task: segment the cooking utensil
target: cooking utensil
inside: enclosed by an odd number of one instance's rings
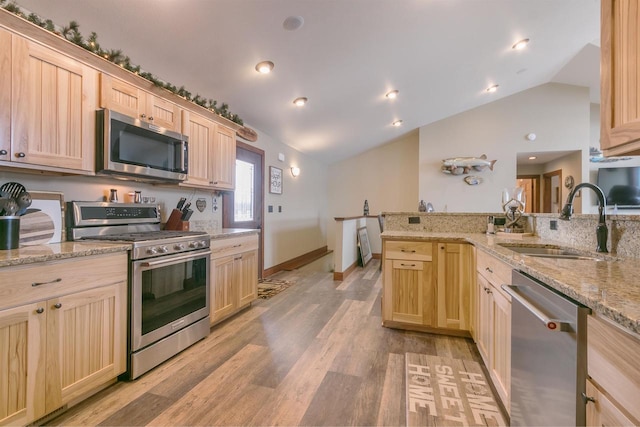
[[[4,199],[7,200],[7,201],[4,207],[4,211],[2,215],[7,216],[14,216],[18,210],[19,208],[17,202],[13,199]]]
[[[0,216],[4,216],[6,214],[4,213],[6,205],[10,199],[8,198],[0,198]]]
[[[9,193],[10,197],[14,199],[17,199],[20,194],[26,191],[26,189],[23,185],[16,182],[8,182],[0,186],[0,191]]]
[[[16,199],[15,199],[18,205],[19,209],[17,212],[17,215],[20,216],[24,214],[29,206],[31,206],[32,202],[32,198],[29,192],[23,191],[25,192],[20,193]]]

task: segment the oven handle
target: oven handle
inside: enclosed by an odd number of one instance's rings
[[[169,259],[163,258],[165,259],[160,259],[148,261],[144,261],[140,263],[141,266],[146,267],[154,267],[169,264],[175,263],[177,261],[192,259],[211,254],[211,249],[206,251],[198,252],[197,253],[191,252],[185,255],[173,257]]]
[[[537,308],[527,299],[517,291],[520,286],[514,285],[508,285],[504,284],[500,287],[522,305],[544,324],[547,330],[557,332],[567,332],[571,331],[571,322],[556,319],[552,319],[547,316]]]

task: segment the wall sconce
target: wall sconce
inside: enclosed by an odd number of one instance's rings
[[[291,173],[294,178],[298,177],[300,173],[300,168],[296,167],[291,167]]]

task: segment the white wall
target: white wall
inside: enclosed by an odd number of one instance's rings
[[[251,144],[265,151],[264,224],[264,269],[269,268],[291,259],[327,245],[327,166],[300,152],[276,140],[267,134],[255,129],[258,133],[258,140]],[[269,193],[268,179],[269,175],[269,166],[274,166],[283,170],[283,189],[281,195]],[[294,165],[302,170],[297,178],[292,177],[290,169]],[[277,160],[280,153],[284,155],[285,161]],[[273,213],[268,212],[268,205],[273,206]],[[283,212],[278,212],[280,206]]]
[[[433,203],[436,211],[463,212],[501,212],[501,190],[514,184],[516,180],[517,152],[583,150],[584,172],[586,179],[586,163],[590,133],[590,108],[588,88],[553,83],[549,83],[513,95],[422,127],[419,136],[419,192],[420,198]],[[497,160],[493,171],[488,170],[472,174],[484,179],[481,184],[473,186],[467,185],[461,176],[448,175],[441,172],[442,159],[453,157],[478,157],[485,153],[489,160]],[[533,143],[524,137],[532,132],[538,136]]]
[[[371,216],[386,211],[417,211],[419,202],[418,193],[418,132],[415,130],[387,144],[380,146],[356,156],[329,166],[327,180],[329,223],[328,244],[331,249],[335,249],[335,217],[349,217],[363,215],[364,200],[368,200]],[[377,221],[367,221],[367,228],[374,253],[379,251],[378,241],[379,229]]]

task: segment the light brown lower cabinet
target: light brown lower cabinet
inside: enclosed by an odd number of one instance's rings
[[[470,297],[471,287],[474,281],[472,249],[471,245],[464,243],[447,243],[424,241],[384,240],[383,245],[383,304],[382,317],[384,326],[430,330],[469,331],[471,327],[470,314]]]
[[[217,240],[212,240],[210,302],[210,320],[212,325],[217,323],[236,313],[247,306],[257,298],[258,270],[258,234]]]
[[[511,268],[505,264],[484,252],[477,250],[477,260],[476,309],[476,321],[475,338],[478,349],[500,398],[508,412],[510,408],[511,354],[511,302],[509,297],[501,288],[501,284],[511,284]]]
[[[588,375],[586,395],[589,399],[587,406],[587,426],[640,426],[640,367],[637,362],[640,351],[640,336],[617,325],[607,320],[590,314],[587,319],[587,369]]]
[[[84,397],[126,371],[127,256],[125,252],[119,254],[101,255],[0,269],[0,378],[0,425],[26,425],[79,398]]]

